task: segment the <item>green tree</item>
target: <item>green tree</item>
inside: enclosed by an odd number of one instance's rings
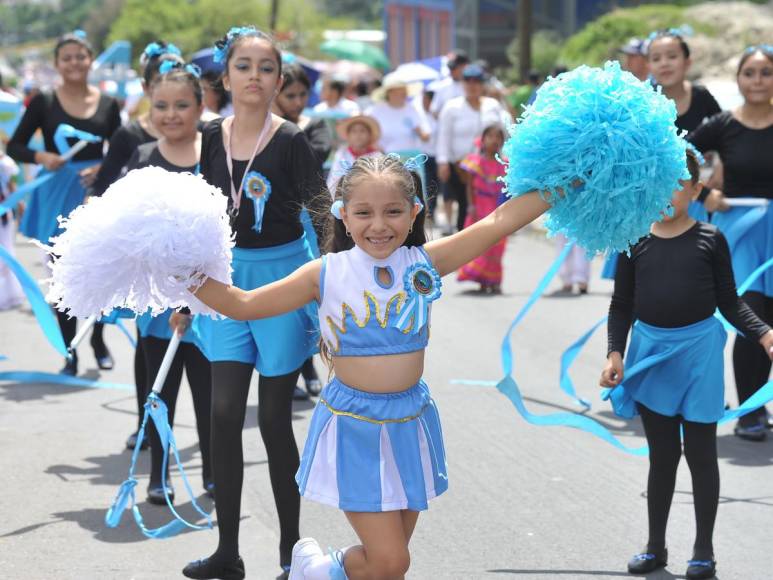
[[[685,18],[684,7],[664,4],[646,5],[634,8],[615,10],[590,23],[577,33],[568,39],[561,52],[560,60],[570,67],[582,64],[599,65],[608,59],[615,57],[618,49],[631,37],[645,38],[652,30],[679,26],[686,23],[691,25],[697,31],[712,33],[711,29],[704,24],[692,22]]]

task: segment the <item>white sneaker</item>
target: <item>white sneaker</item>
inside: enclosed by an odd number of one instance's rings
[[[305,568],[314,560],[320,557],[324,558],[324,554],[317,541],[312,538],[301,538],[294,546],[292,552],[291,568],[288,580],[305,580]]]

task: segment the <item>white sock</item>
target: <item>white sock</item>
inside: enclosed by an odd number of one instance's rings
[[[308,565],[304,569],[304,580],[347,580],[343,565],[344,551],[338,550],[326,555],[316,558]]]

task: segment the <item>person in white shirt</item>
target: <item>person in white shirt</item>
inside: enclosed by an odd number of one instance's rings
[[[343,97],[346,85],[342,80],[336,79],[328,79],[324,82],[320,96],[322,100],[313,109],[315,116],[324,117],[347,117],[359,114],[360,110],[356,102]]]
[[[463,83],[464,95],[450,100],[442,109],[438,123],[437,154],[438,176],[443,185],[444,210],[447,220],[446,234],[452,232],[453,203],[458,203],[456,226],[458,230],[463,229],[467,210],[466,175],[458,166],[458,162],[474,150],[476,139],[488,124],[499,123],[508,128],[513,120],[500,102],[493,98],[484,96],[485,73],[478,64],[470,64],[463,70]]]
[[[378,143],[379,149],[385,153],[408,153],[415,154],[419,149],[421,143],[430,140],[429,127],[414,106],[408,103],[409,86],[392,73],[385,77],[381,88],[372,94],[376,104],[365,113],[377,121],[381,129],[381,134]]]
[[[2,259],[0,261],[0,310],[13,308],[23,303],[24,295],[21,287],[15,275]],[[19,166],[0,149],[0,201],[2,201],[14,191],[13,178],[19,174]],[[16,230],[15,217],[13,211],[9,211],[0,216],[0,244],[12,257],[16,254],[14,248]]]
[[[447,64],[450,75],[444,79],[434,84],[434,94],[432,103],[430,107],[430,111],[437,119],[443,107],[449,100],[463,95],[462,77],[463,71],[470,62],[470,60],[466,53],[462,51],[456,51],[449,56]]]

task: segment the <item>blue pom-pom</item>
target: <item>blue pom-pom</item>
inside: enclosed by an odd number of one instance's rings
[[[623,252],[648,233],[652,223],[659,220],[669,204],[674,190],[681,188],[679,180],[690,178],[686,166],[685,141],[679,137],[675,124],[676,110],[673,102],[629,73],[621,70],[618,62],[607,62],[603,69],[583,66],[550,79],[540,88],[535,101],[511,129],[511,136],[505,144],[503,154],[510,159],[505,181],[508,194],[515,197],[537,189],[552,206],[548,212],[546,225],[551,234],[562,233],[576,242],[590,254],[609,250]]]

